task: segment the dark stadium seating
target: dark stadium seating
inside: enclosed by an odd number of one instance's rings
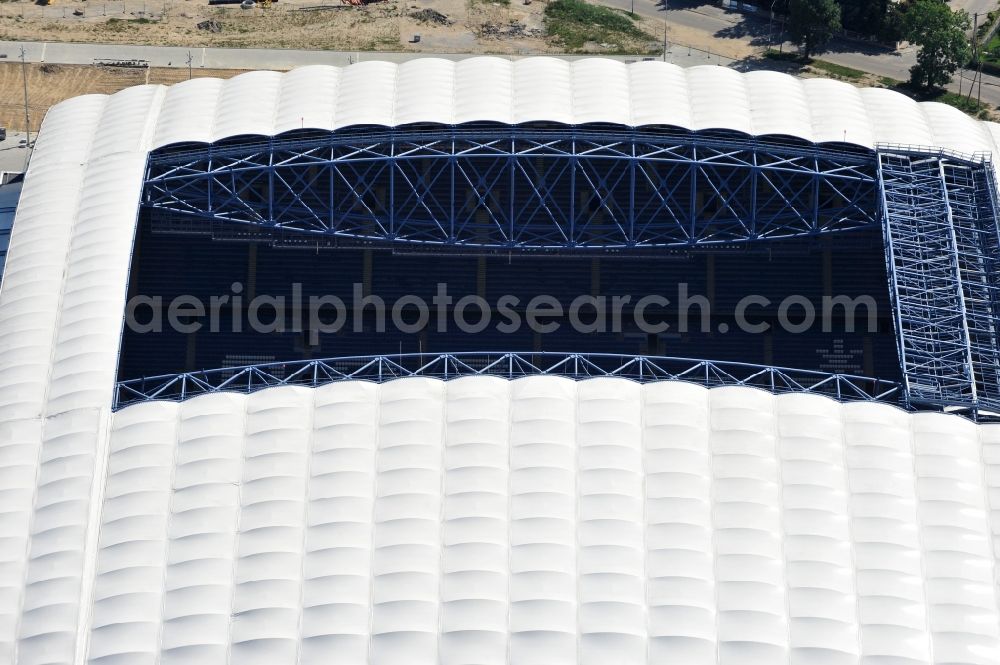
[[[706,253],[676,254],[659,257],[610,255],[446,255],[442,253],[396,252],[383,248],[286,246],[279,242],[217,239],[227,237],[181,233],[145,218],[141,221],[129,295],[159,296],[165,305],[180,294],[192,295],[207,305],[213,296],[233,296],[239,290],[241,333],[233,331],[234,312],[230,304],[220,310],[221,329],[214,333],[205,327],[192,335],[167,329],[157,333],[140,333],[126,328],[119,366],[119,379],[273,361],[356,355],[477,351],[560,351],[664,355],[756,363],[896,378],[899,373],[887,294],[885,261],[878,234],[864,231],[816,240],[788,240]],[[246,309],[252,296],[284,297],[289,307],[296,283],[305,303],[310,295],[336,295],[350,307],[354,285],[392,305],[401,297],[414,294],[431,304],[438,283],[446,283],[453,302],[466,295],[480,295],[493,304],[503,295],[517,296],[519,316],[534,295],[552,295],[567,309],[575,297],[589,295],[614,296],[630,295],[631,303],[623,306],[623,330],[592,333],[575,332],[564,315],[556,332],[536,334],[524,326],[517,333],[501,333],[494,326],[503,320],[494,312],[492,325],[476,335],[459,331],[450,313],[448,331],[438,331],[433,310],[429,329],[416,333],[375,329],[376,316],[372,306],[365,309],[360,330],[351,331],[354,315],[349,313],[347,330],[322,335],[311,345],[308,331],[294,330],[291,312],[287,312],[285,332],[255,332],[248,322]],[[781,331],[776,319],[778,303],[790,294],[803,295],[819,309],[824,295],[873,296],[879,308],[878,331],[848,333],[836,316],[828,333],[818,323],[802,335]],[[676,302],[682,283],[690,296],[704,296],[713,304],[709,330],[700,331],[700,306],[689,308],[690,331],[678,331],[676,307],[648,309],[649,318],[663,317],[671,329],[654,335],[641,331],[632,317],[634,304],[645,295],[658,294]],[[769,335],[739,332],[733,314],[741,297],[758,294],[772,301],[772,307],[749,310],[748,319],[772,325]],[[259,318],[269,322],[274,316],[265,305]],[[580,318],[588,322],[594,314],[586,307]],[[479,315],[473,307],[466,318],[475,322]]]

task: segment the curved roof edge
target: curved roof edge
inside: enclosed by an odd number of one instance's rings
[[[155,409],[159,405],[168,405],[249,399],[263,399],[265,395],[277,395],[285,393],[310,393],[349,390],[348,386],[364,385],[376,389],[380,386],[402,385],[435,386],[454,383],[468,384],[511,383],[534,385],[609,384],[622,386],[624,390],[668,390],[693,394],[707,394],[743,397],[751,401],[758,399],[771,399],[789,402],[811,401],[832,408],[846,408],[862,412],[869,411],[890,419],[921,418],[956,420],[972,427],[1000,428],[1000,423],[991,420],[978,422],[957,411],[911,411],[893,402],[870,399],[840,400],[820,392],[798,391],[776,392],[754,385],[723,385],[707,386],[694,381],[676,378],[639,382],[628,378],[615,376],[597,376],[577,378],[556,374],[536,374],[509,378],[501,376],[483,374],[457,376],[453,378],[417,375],[401,376],[379,382],[366,379],[355,379],[325,383],[310,386],[293,384],[275,385],[248,392],[223,390],[200,393],[182,400],[172,399],[153,399],[128,403],[116,410],[115,417],[127,417],[132,413],[148,409]]]
[[[882,142],[937,147],[964,153],[995,152],[1000,134],[999,124],[978,121],[949,106],[931,102],[919,103],[899,93],[882,88],[861,88],[828,79],[801,79],[773,71],[740,72],[717,66],[699,66],[686,69],[656,60],[627,64],[598,57],[569,62],[545,56],[511,61],[496,57],[474,57],[458,61],[424,57],[401,64],[370,60],[345,67],[313,65],[286,72],[252,71],[227,80],[200,77],[171,86],[148,85],[129,88],[107,98],[102,124],[116,129],[95,137],[91,158],[123,151],[147,151],[177,142],[212,142],[238,135],[270,136],[297,129],[334,130],[355,125],[397,126],[421,122],[451,125],[485,121],[505,123],[556,122],[573,125],[600,122],[630,126],[669,125],[692,130],[730,130],[754,136],[789,135],[814,143],[840,142],[870,148]],[[50,114],[75,113],[76,106],[93,107],[98,96],[89,95],[65,101],[51,108]],[[122,128],[132,119],[144,126]]]

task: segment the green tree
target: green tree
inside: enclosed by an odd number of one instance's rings
[[[887,42],[896,42],[900,37],[900,27],[901,13],[896,2],[889,0],[838,0],[842,14],[841,19],[843,27],[847,30],[874,37]]]
[[[833,0],[789,0],[789,10],[788,31],[795,42],[799,45],[805,56],[810,56],[825,46],[837,31],[841,29],[841,11],[839,5]]]
[[[959,66],[968,61],[971,56],[971,48],[967,36],[967,31],[971,25],[968,13],[964,11],[954,12],[941,0],[917,0],[906,10],[903,20],[903,35],[906,40],[919,46],[920,50],[917,55],[917,64],[910,69],[910,83],[916,87],[926,89],[943,86],[949,82]]]

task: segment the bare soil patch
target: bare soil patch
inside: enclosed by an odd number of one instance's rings
[[[343,5],[338,0],[281,0],[268,4],[259,0],[254,9],[242,9],[237,5],[209,6],[206,0],[118,0],[110,3],[93,0],[61,0],[52,6],[39,6],[27,0],[0,1],[0,40],[163,45],[193,47],[236,47],[310,49],[350,51],[397,51],[517,54],[564,52],[564,40],[543,30],[547,0],[473,0],[387,0],[357,7]],[[586,53],[647,53],[648,45],[620,39],[620,43],[589,43],[571,50]],[[644,18],[635,21],[635,29],[655,35],[662,34],[662,22]]]
[[[146,83],[171,84],[188,79],[188,70],[173,68],[135,68],[40,64],[28,65],[29,114],[32,132],[36,131],[48,108],[64,100],[80,95],[96,93],[111,94],[127,87]],[[23,85],[21,65],[15,62],[1,62],[0,67],[0,125],[15,131],[24,131]],[[196,69],[191,73],[195,77],[207,77],[228,78],[240,73],[241,70]]]

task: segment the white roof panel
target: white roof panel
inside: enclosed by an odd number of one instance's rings
[[[50,166],[58,162],[81,164],[88,160],[95,132],[102,119],[109,97],[104,95],[86,95],[67,100],[52,107],[45,116],[44,125],[45,131],[38,134],[35,140],[31,164],[40,163]]]
[[[754,134],[753,118],[744,75],[727,68],[712,66],[697,66],[685,70],[692,117],[690,129],[697,131],[708,129],[720,129],[737,131],[750,135]]]
[[[1000,427],[980,427],[954,416],[906,413],[886,405],[838,403],[815,395],[775,395],[745,387],[707,389],[674,381],[641,385],[622,379],[596,379],[468,377],[449,382],[417,378],[374,384],[346,382],[315,389],[283,387],[245,395],[208,395],[184,402],[141,404],[115,413],[110,424],[106,471],[94,565],[94,592],[85,626],[89,663],[138,657],[168,662],[238,653],[240,662],[267,663],[296,657],[311,664],[363,657],[385,665],[412,664],[416,656],[446,665],[544,656],[545,663],[605,663],[614,655],[641,664],[682,657],[716,665],[722,652],[741,663],[941,662],[986,665],[1000,657],[988,493],[1000,488],[981,460],[1000,459]],[[85,442],[75,426],[67,421],[53,427],[71,453]],[[31,663],[50,636],[20,642]],[[69,594],[80,577],[43,590]],[[41,586],[28,594],[33,602],[45,599]],[[46,536],[45,547],[60,552],[58,540]],[[43,519],[73,520],[72,510]],[[32,619],[22,631],[41,631]],[[56,623],[72,627],[75,614]]]
[[[656,61],[643,61],[629,65],[628,70],[632,124],[636,126],[649,125],[670,125],[683,128],[692,127],[691,109],[686,75],[684,69],[675,65]]]
[[[152,149],[179,142],[210,142],[212,138],[212,127],[215,117],[215,111],[223,83],[221,79],[205,78],[196,78],[168,87],[161,106],[152,145]]]
[[[590,58],[572,62],[571,73],[574,123],[607,122],[624,125],[632,125],[629,80],[626,64],[616,61],[599,58]]]
[[[453,63],[446,60],[431,58],[409,60],[398,67],[396,75],[396,90],[395,111],[393,125],[401,125],[423,122],[437,122],[447,124],[454,124],[455,68]]]
[[[844,142],[870,148],[874,147],[876,140],[868,111],[858,89],[854,86],[847,83],[828,79],[807,79],[800,82],[809,105],[813,140],[818,143],[835,142]]]
[[[750,105],[751,121],[755,135],[788,135],[813,141],[814,132],[809,101],[799,80],[777,72],[758,71],[745,74],[746,88]]]
[[[334,128],[371,124],[376,125],[393,126],[395,116],[396,78],[396,64],[378,61],[366,61],[346,68],[342,71],[334,116]]]
[[[480,121],[489,121],[509,124],[513,123],[513,65],[509,60],[492,57],[482,57],[461,60],[454,63],[454,120],[456,124]]]
[[[534,377],[513,382],[478,376],[447,383],[427,379],[208,395],[177,404],[144,404],[111,413],[115,371],[143,171],[151,147],[289,130],[425,122],[597,122],[791,134],[810,141],[897,142],[967,151],[994,149],[1000,125],[980,124],[938,105],[920,105],[892,92],[706,67],[685,71],[663,63],[476,58],[458,62],[371,63],[247,74],[225,82],[209,79],[75,98],[54,107],[45,119],[21,194],[0,297],[0,595],[15,601],[0,604],[0,658],[30,665],[217,662],[396,663],[528,662],[839,663],[946,663],[992,665],[1000,661],[1000,625],[995,584],[1000,538],[1000,425],[973,425],[953,415],[912,415],[883,404],[840,404],[811,395],[774,396],[744,387],[710,390],[687,384]]]
[[[416,123],[460,124],[483,121],[504,123],[551,122],[568,124],[611,123],[627,126],[670,125],[691,130],[729,130],[751,135],[783,134],[818,143],[845,142],[870,148],[879,143],[938,146],[967,153],[995,149],[988,128],[953,109],[917,102],[887,89],[860,89],[845,83],[821,79],[802,80],[776,72],[755,71],[743,74],[724,67],[702,66],[685,69],[655,60],[628,64],[596,57],[572,61],[542,57],[512,61],[494,57],[475,57],[457,61],[432,58],[413,59],[402,64],[368,60],[345,68],[309,66],[286,73],[252,72],[225,82],[201,78],[174,85],[165,91],[129,92],[115,107],[142,115],[149,104],[155,127],[151,148],[183,141],[205,142],[243,134],[271,135],[299,128],[335,129],[359,125],[395,126]],[[101,139],[100,154],[124,148]]]
[[[933,145],[967,154],[984,151],[992,152],[994,147],[992,138],[983,123],[977,121],[961,111],[949,105],[931,102],[920,105],[934,135]]]
[[[213,141],[239,135],[262,135],[269,136],[275,134],[275,118],[282,75],[278,72],[266,71],[257,71],[239,75],[225,81],[221,89],[212,131]]]
[[[513,93],[512,106],[514,123],[545,121],[572,124],[575,119],[574,115],[571,64],[565,60],[553,58],[530,58],[513,62]]]
[[[934,146],[934,134],[920,103],[888,89],[867,88],[858,90],[868,112],[876,142],[883,143],[919,146]]]
[[[159,106],[162,102],[166,89],[161,86],[144,85],[125,89],[109,97],[91,147],[91,159],[98,158],[122,152],[133,152],[149,150],[155,128],[155,120],[159,114]]]
[[[309,66],[292,70],[281,77],[277,108],[274,121],[274,132],[279,133],[297,129],[334,129],[334,112],[342,69],[323,66]]]

